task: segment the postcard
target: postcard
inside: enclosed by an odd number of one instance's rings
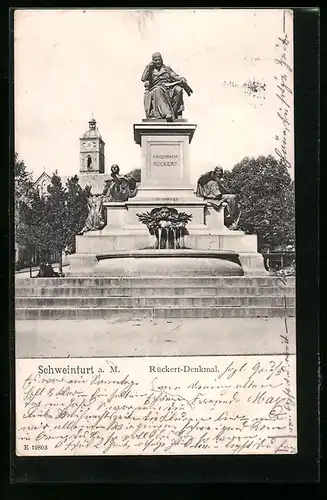
[[[293,63],[293,11],[288,9],[16,9],[14,14],[15,130],[15,365],[16,456],[20,457],[49,456],[268,455],[298,454],[296,370],[296,309]]]

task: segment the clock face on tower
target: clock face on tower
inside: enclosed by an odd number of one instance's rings
[[[86,149],[91,149],[93,146],[93,142],[91,141],[87,141],[85,144]]]

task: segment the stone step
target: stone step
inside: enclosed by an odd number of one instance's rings
[[[17,287],[15,294],[16,297],[32,297],[36,296],[41,297],[128,297],[169,296],[192,296],[196,297],[203,296],[281,296],[295,296],[295,286],[290,286],[283,288],[276,286],[224,286],[222,287],[197,285],[199,286],[183,286],[175,287],[159,285],[161,286],[134,287],[128,286],[113,286],[106,284],[105,286],[99,287],[64,286],[54,287],[49,286],[25,287]]]
[[[169,306],[176,307],[222,307],[226,306],[241,307],[260,307],[264,306],[271,307],[295,307],[295,297],[261,296],[222,296],[218,297],[204,296],[197,297],[183,296],[179,297],[173,296],[169,296],[161,297],[152,296],[150,297],[16,297],[15,302],[17,308],[31,308],[35,307],[46,308],[58,308],[75,307],[78,309],[82,308],[125,307],[135,308],[156,307],[165,307]]]
[[[95,319],[113,319],[118,318],[126,320],[139,320],[143,318],[225,318],[270,317],[291,317],[295,316],[295,308],[291,307],[220,307],[184,307],[132,308],[117,307],[115,308],[78,308],[74,307],[66,308],[46,308],[35,307],[31,308],[16,308],[16,320],[37,320],[70,319],[74,320]]]
[[[72,277],[58,278],[16,278],[15,283],[16,290],[22,287],[30,287],[34,288],[41,287],[83,286],[88,287],[120,286],[145,287],[161,284],[177,287],[186,286],[274,286],[284,287],[285,286],[280,278],[272,276],[244,276],[240,277],[198,276],[191,277],[165,276],[163,277],[128,277],[121,278],[109,277],[85,277],[76,278]],[[287,277],[286,282],[287,286],[295,286],[295,277]]]

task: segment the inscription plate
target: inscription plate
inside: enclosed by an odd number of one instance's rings
[[[149,176],[154,180],[166,183],[171,183],[182,178],[182,160],[181,156],[182,148],[182,143],[162,143],[158,144],[150,144],[150,149]]]

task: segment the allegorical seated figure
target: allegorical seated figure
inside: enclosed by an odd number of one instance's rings
[[[89,212],[85,223],[82,229],[79,234],[82,234],[89,231],[100,230],[105,226],[105,221],[103,209],[103,201],[104,195],[92,195],[90,186],[87,186],[85,189],[87,196],[87,201]]]
[[[137,183],[135,179],[130,175],[119,175],[120,170],[118,165],[115,164],[111,166],[111,179],[106,181],[104,189],[102,193],[105,201],[114,202],[124,202],[131,198],[135,197],[137,193]]]
[[[152,61],[146,67],[142,75],[141,79],[144,83],[145,89],[144,102],[144,106],[147,119],[165,119],[170,122],[182,117],[182,113],[184,109],[183,94],[183,88],[189,96],[193,93],[192,89],[188,86],[186,79],[178,75],[168,66],[164,65],[162,57],[160,53],[157,52],[152,55]]]
[[[198,179],[196,195],[202,198],[210,203],[212,207],[218,210],[220,209],[222,204],[226,203],[225,220],[225,224],[229,229],[233,230],[237,229],[240,216],[240,210],[237,202],[236,195],[228,193],[228,191],[224,185],[223,178],[223,170],[220,166],[216,166],[213,170],[204,174]]]

